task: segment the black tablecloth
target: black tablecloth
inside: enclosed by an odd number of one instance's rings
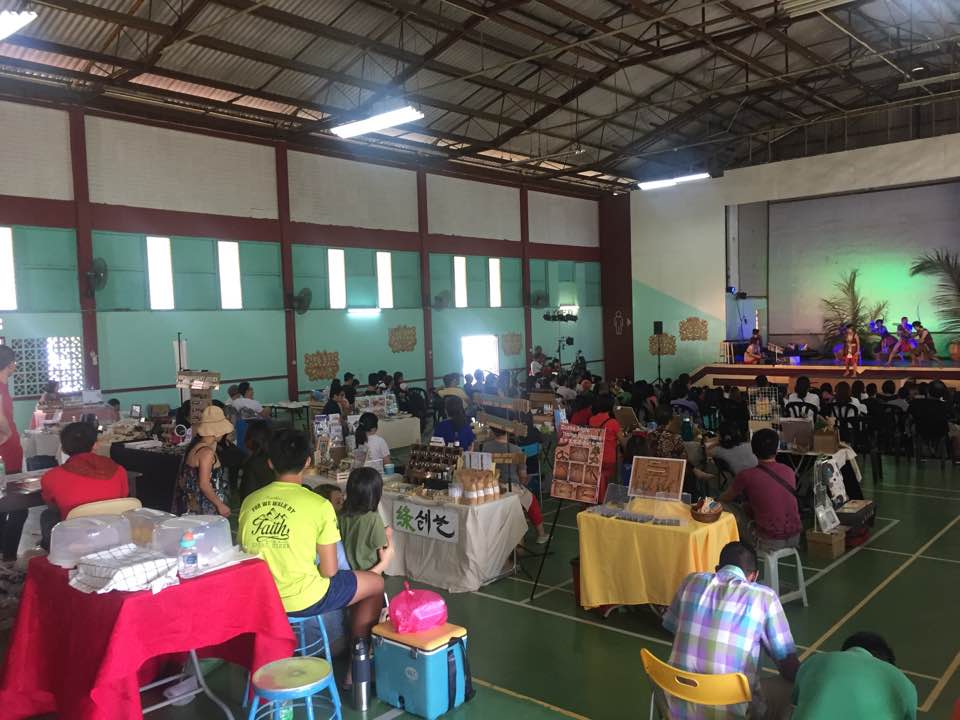
[[[173,506],[174,490],[183,454],[130,448],[124,443],[113,443],[111,447],[110,455],[113,460],[128,470],[142,474],[137,483],[136,494],[144,507],[170,512]]]

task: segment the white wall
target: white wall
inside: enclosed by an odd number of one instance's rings
[[[97,117],[86,117],[86,132],[90,196],[91,202],[170,210],[272,219],[277,217],[275,152],[273,147]]]
[[[597,201],[531,191],[528,195],[529,228],[530,242],[538,243],[592,247],[599,247],[599,205]]]
[[[415,171],[352,161],[299,152],[288,152],[291,220],[330,225],[416,232],[418,228],[417,185]]]
[[[70,157],[68,112],[23,104],[0,102],[0,169],[0,194],[61,200],[73,200],[72,171]]]
[[[429,233],[515,241],[520,241],[520,194],[517,188],[428,174],[427,179]]]
[[[688,305],[722,325],[725,314],[725,205],[778,200],[952,179],[960,175],[960,134],[956,134],[781,162],[730,171],[724,177],[656,191],[631,193],[631,210],[635,327],[646,327],[647,310],[643,303],[651,293]],[[635,356],[638,372],[650,366],[646,333],[635,334]],[[717,352],[701,352],[697,355],[678,356],[678,363],[704,361]]]

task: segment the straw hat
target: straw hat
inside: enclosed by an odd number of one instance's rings
[[[226,435],[234,431],[234,426],[226,419],[222,409],[216,405],[211,405],[203,410],[200,421],[196,426],[194,431],[196,435],[200,436],[209,437]]]

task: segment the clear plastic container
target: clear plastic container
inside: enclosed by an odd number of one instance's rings
[[[143,547],[151,546],[153,539],[154,528],[166,520],[177,517],[170,513],[150,508],[139,508],[127,511],[122,515],[130,522],[132,541],[137,545]]]
[[[178,557],[181,539],[186,531],[191,531],[195,537],[198,557],[198,563],[201,568],[209,566],[214,559],[232,548],[233,544],[229,524],[226,518],[212,515],[186,515],[167,519],[156,526],[153,535],[153,548],[172,558]]]
[[[52,564],[67,568],[75,567],[79,558],[94,552],[130,543],[131,539],[131,525],[125,517],[116,515],[104,515],[74,518],[60,522],[52,529],[50,549],[48,559]]]

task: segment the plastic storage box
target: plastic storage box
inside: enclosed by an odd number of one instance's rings
[[[101,550],[131,543],[131,529],[129,521],[124,516],[114,515],[102,515],[75,518],[63,521],[54,526],[51,535],[49,562],[64,568],[74,568],[81,557]]]
[[[172,517],[162,522],[155,527],[153,535],[153,548],[170,557],[176,557],[179,552],[179,544],[185,531],[190,530],[195,537],[198,556],[198,566],[203,567],[210,565],[215,558],[231,549],[233,545],[229,524],[226,518],[210,515],[185,515],[178,517]]]
[[[150,508],[139,508],[125,512],[123,516],[129,521],[131,529],[131,539],[138,546],[147,547],[151,546],[155,527],[165,521],[174,518],[173,514]]]
[[[464,628],[448,623],[428,631],[408,634],[397,633],[388,621],[373,628],[375,678],[377,696],[384,702],[413,714],[432,720],[462,704],[472,693],[468,685],[469,666],[465,655],[467,632]],[[450,683],[451,676],[453,681],[452,690]]]

